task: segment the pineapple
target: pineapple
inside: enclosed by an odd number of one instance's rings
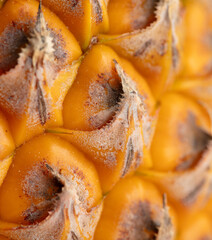
[[[210,0],[114,0],[0,0],[0,197],[0,240],[92,240],[195,240],[212,239],[212,193],[211,189],[212,129],[211,65],[212,51],[211,35],[212,27],[212,5]]]

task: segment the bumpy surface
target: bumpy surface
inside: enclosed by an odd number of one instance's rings
[[[212,240],[212,235],[212,46],[212,5],[211,0],[14,0],[0,0],[0,240],[181,240]]]

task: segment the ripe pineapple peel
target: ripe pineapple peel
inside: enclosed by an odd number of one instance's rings
[[[186,240],[191,239],[200,240],[212,238],[211,170],[212,149],[211,138],[211,51],[209,38],[212,28],[211,21],[212,5],[209,0],[182,1],[178,0],[67,0],[0,0],[0,209],[0,240],[69,240],[127,240]],[[198,16],[198,24],[194,27],[194,16]]]
[[[9,69],[6,68],[1,76],[1,85],[0,90],[1,106],[7,114],[13,132],[16,145],[19,145],[33,136],[42,133],[47,126],[62,125],[62,119],[61,112],[63,100],[68,89],[72,83],[77,71],[78,63],[72,64],[81,54],[81,49],[71,33],[64,37],[60,33],[62,29],[68,31],[61,21],[52,22],[51,18],[52,14],[47,8],[46,13],[48,22],[44,18],[41,8],[37,16],[38,3],[35,1],[7,1],[1,11],[5,19],[2,25],[2,41],[5,41],[4,38],[9,35],[14,36],[17,31],[21,31],[20,42],[25,45],[20,50],[16,66]],[[1,51],[6,59],[7,55],[15,54],[9,49],[10,45],[4,44]],[[55,50],[57,46],[53,41],[59,39],[60,48],[59,51]],[[28,38],[22,39],[23,35],[28,35]],[[11,19],[6,17],[11,12]],[[33,26],[28,24],[35,21]],[[15,27],[11,27],[11,20]],[[48,23],[49,30],[46,25]],[[15,45],[15,41],[11,43]],[[26,27],[30,28],[25,30]]]

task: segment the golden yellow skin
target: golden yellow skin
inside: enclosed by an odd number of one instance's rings
[[[10,240],[8,238],[1,236],[0,235],[0,240]]]
[[[14,142],[12,137],[8,123],[3,113],[0,110],[0,187],[3,181],[12,162],[12,154],[15,148]]]
[[[87,208],[91,209],[99,204],[102,196],[97,174],[93,165],[85,157],[85,156],[74,147],[65,141],[57,137],[49,135],[44,135],[35,138],[16,150],[16,153],[13,159],[13,164],[8,173],[3,184],[0,189],[0,217],[1,221],[9,222],[27,225],[31,222],[24,216],[24,212],[32,206],[32,204],[39,206],[39,203],[46,202],[44,201],[49,199],[47,197],[49,193],[52,198],[51,191],[57,190],[56,186],[47,184],[49,182],[43,181],[42,172],[38,173],[39,165],[45,173],[47,171],[46,164],[56,171],[59,171],[62,176],[75,180],[75,175],[74,171],[81,172],[82,180],[79,184],[84,184],[88,203]],[[26,180],[32,176],[36,176],[37,173],[38,179],[34,178],[32,182],[26,182]],[[34,193],[30,195],[30,188],[34,185]],[[35,219],[35,222],[43,220],[41,216],[41,219]],[[42,189],[44,186],[44,191],[42,196]],[[28,186],[25,184],[31,184]]]
[[[206,2],[197,0],[197,1],[188,0],[184,2],[185,8],[184,12],[182,16],[179,35],[180,39],[182,59],[182,67],[183,65],[182,71],[180,75],[188,77],[197,76],[203,72],[205,72],[210,67],[211,61],[212,50],[211,45],[210,36],[212,28],[211,5],[210,1]]]
[[[104,206],[102,214],[95,233],[94,240],[101,240],[103,235],[105,240],[115,240],[127,238],[131,239],[139,234],[145,234],[145,230],[149,238],[151,235],[151,229],[147,230],[144,225],[151,220],[153,225],[156,220],[160,221],[160,214],[157,208],[162,208],[162,196],[154,185],[141,179],[141,178],[137,176],[133,176],[122,180],[118,182],[111,192],[107,195],[104,201]],[[144,204],[143,208],[143,212],[141,214],[142,204]],[[148,211],[150,211],[150,215],[148,215]],[[143,218],[143,224],[141,221]],[[137,234],[137,235],[132,235],[130,234]]]
[[[212,237],[211,219],[207,212],[201,211],[199,213],[187,215],[184,214],[179,217],[179,231],[177,240],[187,240],[189,239],[196,240],[211,239]]]
[[[175,93],[168,93],[164,95],[160,102],[160,107],[158,119],[155,132],[152,143],[151,148],[151,153],[153,164],[153,169],[161,171],[167,171],[174,170],[178,166],[189,159],[189,157],[195,149],[194,150],[192,146],[192,142],[199,136],[192,135],[193,129],[189,130],[188,128],[193,124],[195,124],[191,122],[194,120],[199,127],[207,132],[210,132],[210,127],[211,125],[209,116],[205,109],[201,106],[191,99],[182,95]]]
[[[0,0],[0,8],[3,6],[4,0]]]
[[[85,49],[87,48],[93,35],[95,35],[100,32],[106,32],[108,29],[108,19],[106,6],[104,0],[91,1],[89,0],[71,1],[61,0],[57,1],[51,0],[43,0],[43,4],[49,8],[52,12],[56,13],[63,22],[67,25],[69,29],[74,35],[79,42],[82,48]]]
[[[12,153],[15,148],[13,139],[11,135],[10,129],[7,121],[3,113],[0,110],[0,160],[2,160],[6,157]]]
[[[144,28],[151,24],[155,19],[155,16],[154,12],[155,10],[154,1],[144,0],[132,1],[134,0],[125,0],[124,2],[121,0],[110,0],[108,6],[109,26],[110,24],[109,33],[110,34],[120,34],[125,33]]]
[[[172,88],[173,90],[182,94],[190,97],[197,101],[208,111],[209,115],[211,115],[212,111],[212,99],[211,90],[212,80],[211,73],[206,71],[207,72],[199,74],[199,76],[185,77],[179,77],[174,84]]]

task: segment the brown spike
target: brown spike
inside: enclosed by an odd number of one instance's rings
[[[167,199],[166,194],[163,194],[163,215],[162,220],[159,227],[158,232],[157,240],[170,240],[174,239],[174,230],[173,226],[169,213],[167,205]]]
[[[37,81],[37,99],[38,111],[40,119],[41,126],[42,125],[44,125],[46,123],[47,119],[47,108],[43,93],[39,83],[39,81]]]

